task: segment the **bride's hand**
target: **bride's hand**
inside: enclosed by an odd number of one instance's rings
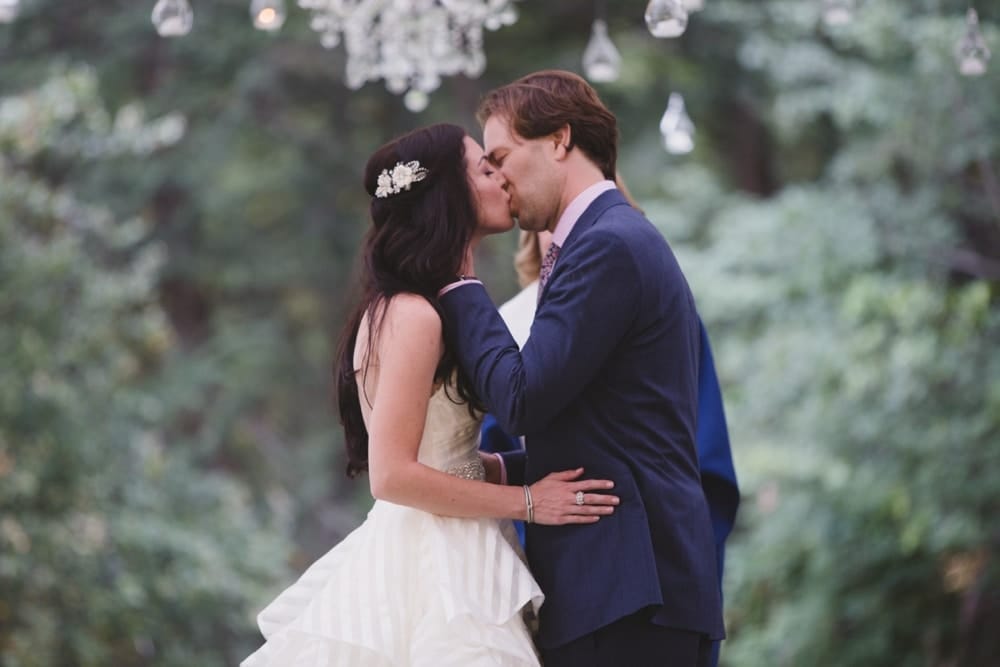
[[[535,523],[547,525],[594,523],[604,516],[611,514],[619,501],[619,497],[605,493],[615,485],[611,481],[595,479],[576,481],[583,473],[583,468],[551,473],[529,487],[533,503],[533,518]],[[582,504],[578,503],[578,499],[582,500]]]

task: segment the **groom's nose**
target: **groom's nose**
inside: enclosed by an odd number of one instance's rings
[[[500,170],[501,169],[494,169],[491,175],[492,178],[499,184],[502,189],[506,190],[508,186],[508,182],[506,178]]]

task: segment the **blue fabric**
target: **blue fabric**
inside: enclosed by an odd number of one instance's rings
[[[719,638],[724,636],[714,534],[709,506],[701,486],[696,440],[701,329],[692,296],[674,255],[661,234],[614,189],[599,196],[583,214],[560,252],[560,257],[543,292],[526,346],[520,350],[482,285],[470,284],[452,290],[440,298],[447,342],[500,426],[508,433],[525,436],[531,455],[524,460],[524,482],[533,483],[553,471],[583,467],[588,477],[612,479],[621,503],[614,514],[590,525],[527,526],[527,554],[532,571],[546,595],[537,642],[541,648],[554,648],[647,607],[654,622]]]
[[[705,326],[700,322],[700,360],[698,384],[698,423],[696,439],[703,490],[709,505],[715,542],[718,578],[721,595],[725,555],[725,542],[733,528],[740,499],[722,398],[721,389],[716,372],[711,346]],[[710,664],[715,667],[719,659],[720,642],[715,641]]]
[[[481,427],[481,436],[480,449],[487,452],[507,454],[523,452],[519,439],[512,437],[503,430],[491,414],[486,414]],[[523,548],[525,544],[525,526],[523,521],[514,521],[513,524]],[[510,468],[517,464],[508,461],[508,456],[504,456],[504,466]],[[510,478],[510,470],[508,470],[508,482],[515,485],[516,481]],[[523,465],[518,465],[518,469],[523,469]]]
[[[698,422],[696,440],[703,491],[708,502],[714,532],[717,563],[718,583],[721,591],[723,578],[726,541],[733,528],[740,500],[740,495],[735,472],[721,392],[707,331],[700,319],[700,362],[698,380]],[[519,440],[504,432],[492,415],[487,414],[483,421],[481,446],[485,451],[503,453],[510,483],[516,483],[517,471],[523,471],[523,451]],[[717,666],[719,657],[719,641],[713,645],[712,667]],[[522,546],[524,545],[524,523],[519,521],[515,523]]]

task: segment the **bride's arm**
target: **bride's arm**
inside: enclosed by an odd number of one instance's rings
[[[377,340],[379,371],[369,430],[369,477],[372,493],[375,498],[441,515],[464,517],[527,518],[525,495],[521,487],[503,486],[459,478],[421,464],[417,459],[436,368],[443,352],[441,322],[434,308],[421,297],[404,294],[390,299]],[[531,486],[535,521],[539,523],[590,523],[611,512],[618,498],[599,493],[611,488],[611,482],[600,480],[571,481],[583,471],[567,471],[549,476]],[[578,507],[574,501],[577,490],[585,492],[586,504]]]

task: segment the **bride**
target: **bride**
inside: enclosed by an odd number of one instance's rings
[[[473,274],[472,255],[483,236],[512,229],[508,195],[493,177],[481,147],[458,126],[441,124],[415,130],[376,150],[365,167],[364,184],[371,197],[372,226],[363,245],[362,297],[344,333],[337,374],[340,411],[345,433],[349,477],[367,471],[374,504],[364,523],[325,555],[260,613],[258,621],[267,643],[242,663],[242,667],[539,665],[525,618],[535,617],[544,597],[525,565],[509,520],[518,519],[552,525],[595,522],[612,511],[618,499],[605,493],[613,484],[604,480],[581,480],[582,469],[554,473],[528,487],[505,486],[501,460],[477,452],[481,407],[444,341],[436,294],[457,276]]]

